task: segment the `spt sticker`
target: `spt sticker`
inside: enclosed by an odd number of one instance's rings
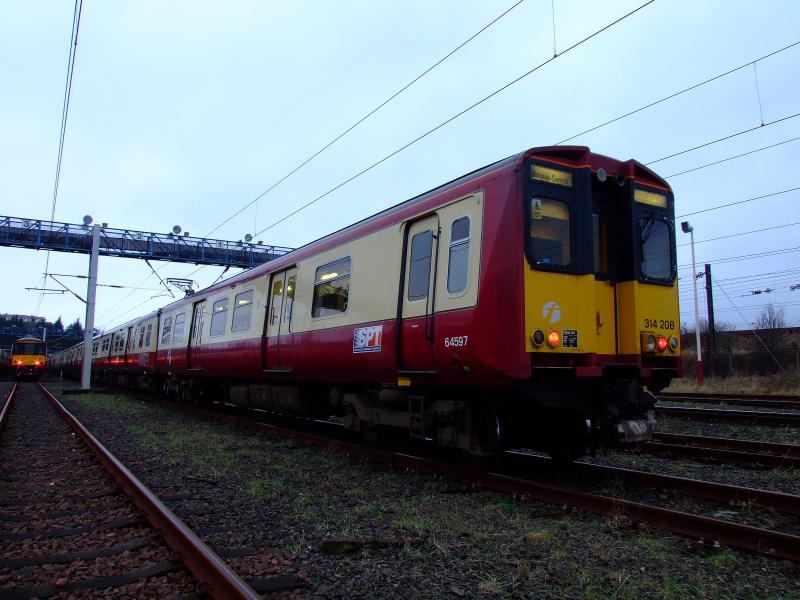
[[[382,325],[368,327],[356,328],[353,335],[353,353],[374,352],[380,352],[382,348]]]

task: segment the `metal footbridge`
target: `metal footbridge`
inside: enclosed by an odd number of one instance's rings
[[[291,252],[293,248],[288,248],[241,241],[236,242],[216,239],[194,237],[172,233],[159,233],[102,227],[100,236],[99,255],[230,267],[249,268],[262,264]],[[92,249],[92,226],[35,219],[0,216],[0,246],[75,253],[90,254]]]

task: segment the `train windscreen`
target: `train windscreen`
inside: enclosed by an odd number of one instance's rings
[[[45,354],[46,344],[39,342],[19,342],[13,344],[13,354],[18,355],[41,355]]]

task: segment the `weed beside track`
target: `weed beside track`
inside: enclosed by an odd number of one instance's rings
[[[66,398],[68,405],[152,488],[171,487],[208,506],[202,526],[233,531],[241,543],[273,548],[277,570],[300,571],[309,582],[309,589],[292,592],[298,596],[430,598],[453,597],[546,597],[633,598],[648,597],[791,598],[800,586],[800,571],[796,565],[728,550],[717,550],[643,526],[632,527],[623,516],[601,518],[568,512],[559,507],[472,488],[415,473],[399,472],[240,428],[117,395],[94,395]],[[340,537],[356,537],[393,543],[345,554],[328,554],[322,551],[325,540]]]

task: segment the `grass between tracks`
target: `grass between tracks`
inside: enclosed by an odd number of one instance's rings
[[[688,378],[675,379],[664,391],[671,392],[737,394],[765,394],[788,395],[800,395],[800,373],[793,371],[780,374],[762,376],[756,375],[745,376],[717,377],[709,377],[705,378],[703,387],[699,387],[694,379]]]
[[[213,489],[227,509],[263,515],[278,538],[275,545],[298,556],[327,536],[361,536],[405,541],[399,548],[334,556],[312,551],[296,559],[314,586],[342,586],[344,582],[371,582],[379,588],[360,588],[342,592],[344,596],[444,597],[673,598],[796,598],[800,575],[796,568],[776,561],[707,547],[643,526],[633,527],[622,514],[599,518],[579,513],[564,513],[560,507],[471,488],[427,476],[389,470],[383,466],[354,462],[340,455],[170,411],[158,406],[113,395],[73,397],[67,401],[121,460],[163,462],[168,468],[158,472],[182,484],[186,475],[210,478],[220,483]],[[614,495],[621,491],[610,486],[605,492]]]

